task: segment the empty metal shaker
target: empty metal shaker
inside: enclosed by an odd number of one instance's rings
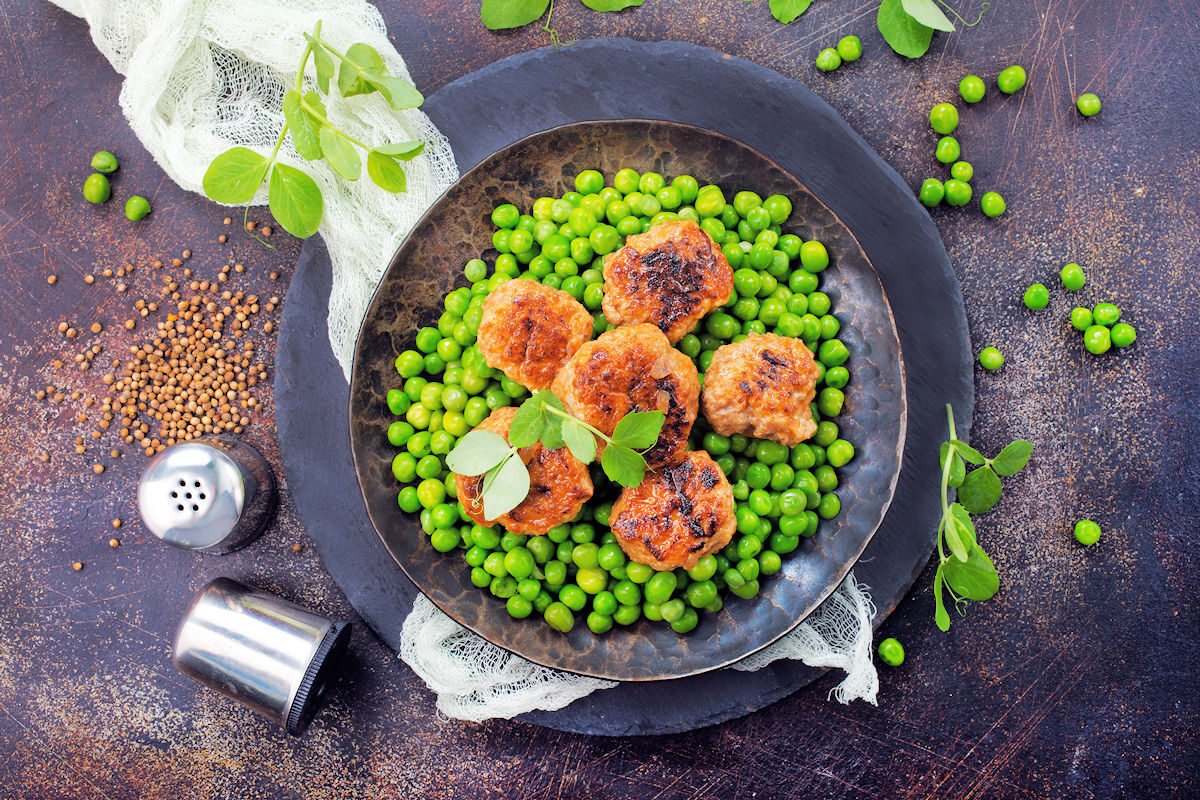
[[[350,623],[327,619],[272,594],[251,588],[227,578],[216,578],[193,598],[176,633],[171,660],[180,671],[282,726],[290,735],[300,735],[312,720],[337,672],[350,640]]]
[[[227,553],[247,545],[261,534],[273,517],[277,503],[276,482],[270,466],[257,450],[233,435],[216,435],[174,445],[153,457],[144,471],[138,486],[138,508],[145,525],[156,537],[174,546],[216,554]]]

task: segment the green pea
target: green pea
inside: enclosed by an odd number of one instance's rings
[[[1084,519],[1077,522],[1074,527],[1074,536],[1079,543],[1085,546],[1090,546],[1098,542],[1102,534],[1102,528],[1095,522],[1088,519]]]
[[[559,601],[573,611],[578,611],[583,609],[587,605],[588,601],[587,593],[579,586],[574,584],[568,584],[563,586],[559,592]]]
[[[972,194],[972,188],[969,183],[952,178],[946,181],[944,185],[946,204],[956,207],[964,206],[970,201]]]
[[[597,567],[593,568],[580,568],[576,575],[576,582],[581,589],[588,594],[595,595],[607,588],[609,575],[603,570]]]
[[[413,454],[406,452],[401,452],[394,456],[391,465],[391,469],[394,477],[401,483],[406,483],[415,479],[416,475],[416,466],[417,462],[416,458]]]
[[[829,339],[821,342],[818,351],[818,360],[827,367],[839,366],[843,364],[849,359],[849,352],[844,343],[837,339]]]
[[[969,74],[962,79],[959,84],[959,93],[963,100],[969,104],[974,104],[979,102],[984,98],[986,91],[986,86],[983,80],[978,75]]]
[[[627,566],[627,579],[636,584],[646,584],[657,574],[653,568],[647,565],[636,562],[630,562]]]
[[[826,386],[833,388],[842,389],[848,384],[850,377],[850,372],[844,367],[838,366],[827,369],[824,380]]]
[[[819,273],[829,266],[830,260],[828,252],[824,244],[819,241],[813,240],[802,243],[800,251],[800,260],[804,270],[813,273]]]
[[[487,588],[491,583],[494,578],[481,567],[475,567],[471,569],[470,577],[472,584],[478,588]]]
[[[688,575],[691,580],[698,583],[709,581],[717,572],[717,558],[711,554],[707,554],[700,558],[692,569],[688,570]]]
[[[520,212],[515,205],[507,203],[495,207],[491,214],[491,221],[497,228],[504,229],[508,229],[515,228],[520,218]]]
[[[1069,291],[1076,291],[1083,288],[1086,282],[1086,275],[1082,267],[1076,263],[1070,262],[1063,266],[1060,272],[1060,277],[1063,287]]]
[[[827,387],[819,392],[817,402],[817,406],[822,415],[826,417],[834,417],[840,415],[844,404],[845,396],[841,390]]]
[[[967,182],[971,181],[973,177],[973,166],[970,162],[959,160],[952,164],[950,171],[952,177]]]
[[[85,199],[90,203],[97,204],[101,204],[107,201],[111,196],[111,186],[108,179],[105,175],[98,173],[94,173],[85,180],[82,191]]]
[[[570,609],[564,603],[556,601],[547,606],[543,613],[543,617],[546,623],[553,629],[563,633],[567,633],[571,631],[574,626],[575,619]]]
[[[421,507],[416,487],[410,486],[405,486],[398,494],[397,499],[398,505],[405,513],[414,513],[419,511]]]
[[[699,189],[695,202],[696,211],[702,219],[718,217],[724,212],[727,206],[726,200],[720,187],[713,185],[707,185]]]
[[[752,297],[757,295],[762,285],[762,280],[758,272],[749,268],[742,268],[734,271],[734,287],[738,294],[745,297]]]
[[[984,348],[980,351],[978,359],[982,367],[987,370],[993,372],[998,370],[1004,365],[1004,357],[1000,350],[992,345]]]
[[[504,563],[506,571],[515,578],[520,579],[529,577],[534,571],[536,564],[533,554],[526,548],[521,545],[508,550],[504,557]]]
[[[1003,197],[999,193],[992,191],[988,191],[982,196],[980,202],[982,212],[988,217],[995,218],[1000,216],[1006,212],[1006,203]]]
[[[823,292],[813,292],[808,295],[809,314],[804,315],[808,318],[811,317],[815,323],[817,335],[820,335],[820,317],[828,314],[831,308],[832,302],[828,295]]]
[[[1123,348],[1133,344],[1136,340],[1136,330],[1133,326],[1126,323],[1118,323],[1111,327],[1111,333],[1110,337],[1113,345],[1119,348]]]
[[[637,190],[640,177],[639,173],[630,168],[623,168],[614,175],[613,182],[613,186],[625,196]]]
[[[757,580],[745,581],[739,586],[730,586],[730,591],[737,596],[744,599],[751,599],[759,593],[760,586]]]
[[[822,496],[817,508],[817,512],[820,518],[828,520],[833,519],[840,511],[840,500],[836,494],[829,493]]]
[[[668,601],[677,587],[678,582],[674,572],[655,572],[645,585],[644,594],[646,602],[659,605]]]
[[[1044,284],[1038,283],[1034,283],[1027,288],[1023,296],[1023,301],[1027,308],[1034,310],[1040,310],[1045,308],[1049,302],[1049,293],[1047,288]]]
[[[945,191],[944,184],[939,180],[935,178],[929,178],[924,180],[918,192],[918,199],[924,205],[931,208],[940,204],[945,196]]]
[[[881,660],[886,664],[893,667],[898,667],[904,662],[905,656],[905,652],[902,644],[895,638],[889,637],[884,639],[879,643],[878,652]]]
[[[656,172],[651,171],[642,174],[640,178],[638,188],[642,193],[652,195],[664,188],[666,184],[662,175]]]
[[[598,193],[603,189],[605,184],[604,177],[599,171],[592,169],[586,169],[576,175],[574,183],[576,191],[584,195],[589,195]]]
[[[441,508],[450,508],[453,513],[452,520],[457,520],[457,514],[452,507],[443,505],[434,510],[434,524],[438,528],[431,536],[431,544],[437,552],[445,553],[450,552],[458,547],[461,541],[461,536],[458,530],[452,526],[453,521],[448,525],[440,525],[448,515],[447,511],[442,513]]]
[[[837,425],[831,421],[827,420],[821,420],[817,425],[817,429],[812,440],[815,444],[826,447],[838,438],[839,430]]]
[[[1094,321],[1092,310],[1084,307],[1075,307],[1070,314],[1070,321],[1072,326],[1077,330],[1082,332],[1093,325]]]
[[[863,51],[861,39],[857,36],[853,35],[848,35],[840,39],[837,44],[837,51],[842,60],[846,62],[853,62],[858,60],[861,56]]]
[[[940,138],[937,143],[935,149],[935,158],[940,162],[944,164],[951,164],[959,159],[961,154],[961,148],[957,139],[952,136],[947,135]]]
[[[499,546],[501,535],[494,527],[487,527],[476,525],[472,529],[472,539],[476,545],[487,550],[493,550]]]
[[[755,452],[756,457],[763,465],[772,466],[776,464],[784,463],[788,459],[790,452],[787,446],[777,442],[768,440],[760,440],[757,445]],[[769,483],[769,474],[767,479]]]
[[[838,487],[838,477],[836,472],[833,467],[828,464],[823,464],[816,467],[813,472],[820,492],[827,493],[832,491]],[[809,503],[810,507],[817,504]]]
[[[1091,117],[1100,113],[1101,107],[1101,102],[1099,97],[1093,93],[1084,93],[1077,98],[1076,102],[1076,106],[1080,114],[1085,117]]]
[[[818,69],[823,72],[830,72],[835,70],[841,66],[842,62],[842,58],[836,49],[832,48],[824,48],[818,54],[815,60],[815,63]]]
[[[827,447],[827,458],[830,465],[836,468],[840,468],[846,465],[854,458],[855,450],[853,444],[846,440],[842,439],[837,439]]]
[[[719,339],[726,340],[732,339],[737,333],[740,327],[735,318],[727,314],[718,312],[707,316],[705,323],[706,329],[709,334]]]
[[[1100,355],[1106,353],[1111,347],[1111,333],[1109,328],[1102,325],[1093,325],[1084,331],[1084,341],[1085,347],[1091,354]]]
[[[931,126],[935,132],[945,135],[951,134],[957,127],[959,122],[959,115],[956,107],[949,103],[940,103],[932,107],[929,113],[929,118]]]
[[[106,174],[110,174],[116,171],[119,166],[118,161],[115,155],[108,151],[103,150],[95,153],[90,161],[92,169],[99,173]]]
[[[1110,327],[1117,323],[1120,318],[1121,313],[1119,308],[1115,304],[1109,303],[1100,303],[1093,307],[1093,315],[1095,324]]]
[[[151,205],[147,199],[138,195],[134,195],[127,199],[125,206],[125,217],[131,221],[138,221],[143,219],[151,213]]]
[[[1018,65],[1014,65],[1002,70],[997,77],[997,84],[1000,91],[1005,94],[1010,95],[1015,93],[1025,86],[1027,79],[1027,75],[1025,69]]]

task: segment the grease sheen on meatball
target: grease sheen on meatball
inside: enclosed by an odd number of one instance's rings
[[[488,366],[502,371],[512,380],[530,389],[544,389],[550,387],[555,375],[570,356],[592,336],[593,320],[586,308],[567,293],[530,280],[508,280],[490,292],[483,304],[477,344]]]
[[[740,433],[759,438],[772,439],[791,447],[811,437],[817,430],[809,409],[815,393],[817,370],[812,353],[800,339],[772,334],[753,334],[738,342],[721,346],[715,351],[709,368],[706,372],[703,399],[704,414],[715,431],[723,435]]]
[[[688,357],[672,347],[663,332],[651,324],[636,324],[616,328],[583,345],[566,364],[554,382],[553,389],[570,413],[610,436],[625,414],[638,411],[663,411],[666,417],[656,445],[644,454],[648,465],[652,469],[670,462],[685,446],[698,412],[699,398],[699,380],[695,365]]]
[[[548,450],[538,443],[517,451],[530,473],[530,490],[525,500],[513,509],[494,520],[487,520],[483,513],[482,492],[483,476],[455,476],[458,496],[471,519],[480,525],[489,526],[499,523],[512,533],[542,535],[557,525],[573,520],[593,493],[593,484],[587,467],[571,455],[568,449]],[[511,423],[518,410],[514,407],[503,407],[493,412],[474,429],[493,431],[507,438]]]
[[[683,454],[677,462],[648,475],[639,486],[624,489],[612,509],[610,525],[619,545],[631,559],[661,571],[682,567],[689,570],[705,555],[718,552],[728,544],[736,529],[734,501],[730,485],[723,472],[706,451],[691,451]]]
[[[627,237],[624,246],[606,260],[603,270],[605,292],[602,306],[606,318],[613,325],[646,322],[657,325],[673,344],[692,330],[703,316],[728,301],[733,288],[733,272],[722,251],[712,238],[692,220],[664,221],[644,233]]]

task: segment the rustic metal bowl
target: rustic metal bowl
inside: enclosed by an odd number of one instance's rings
[[[463,176],[424,216],[395,254],[374,296],[359,331],[350,386],[350,434],[356,473],[372,523],[397,563],[418,588],[448,615],[494,644],[548,667],[612,680],[641,681],[678,678],[726,666],[774,642],[794,628],[837,588],[878,528],[890,504],[900,468],[906,425],[904,374],[899,342],[888,302],[877,275],[851,231],[799,181],[761,153],[729,137],[687,125],[657,120],[579,122],[535,134],[495,153]],[[826,243],[833,259],[821,282],[842,322],[840,337],[850,349],[852,378],[840,427],[857,449],[856,459],[841,472],[842,513],[787,558],[781,573],[763,581],[760,595],[747,601],[729,595],[720,614],[702,614],[699,627],[687,636],[645,621],[598,636],[581,624],[564,637],[535,617],[521,621],[510,618],[503,602],[474,587],[460,555],[436,553],[415,518],[396,506],[398,487],[389,467],[395,451],[385,436],[391,417],[384,394],[401,382],[393,366],[397,353],[411,346],[416,330],[437,320],[446,291],[465,283],[462,265],[491,247],[490,209],[506,201],[527,209],[535,198],[565,192],[577,171],[594,167],[609,176],[625,165],[670,176],[687,173],[731,191],[748,188],[765,196],[780,192],[793,200],[794,212],[784,229]]]

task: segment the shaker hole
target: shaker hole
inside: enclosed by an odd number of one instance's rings
[[[192,494],[191,492],[187,492],[186,494],[185,492],[185,498],[190,500],[191,498],[192,500]]]
[[[170,494],[170,496],[174,499],[178,498],[178,492],[173,490]]]
[[[200,488],[201,484],[199,481],[195,481],[194,483],[194,487],[196,488]]]
[[[194,512],[198,512],[199,510],[199,506],[194,504],[192,507],[192,509]]]
[[[180,478],[179,482],[179,486],[184,487],[186,486],[186,481]]]
[[[199,493],[198,497],[201,501],[206,499],[206,495],[202,492],[203,493]]]
[[[180,505],[177,505],[177,510],[180,511],[184,511],[184,507],[181,503]]]

